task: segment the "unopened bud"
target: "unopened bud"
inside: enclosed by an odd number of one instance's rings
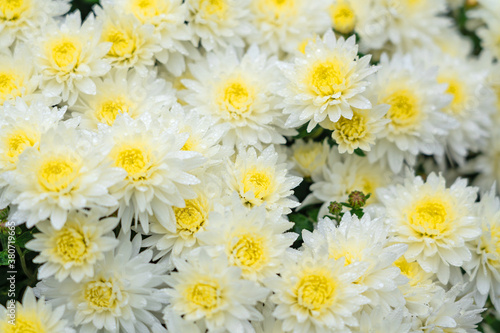
[[[348,204],[354,209],[359,209],[365,205],[366,203],[366,197],[363,192],[359,191],[353,191],[349,194],[348,199]]]
[[[331,214],[335,216],[338,215],[342,212],[342,205],[336,201],[332,201],[334,202],[331,202],[328,208],[329,208],[330,215]]]

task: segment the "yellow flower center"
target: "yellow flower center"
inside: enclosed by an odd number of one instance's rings
[[[434,274],[425,272],[417,262],[409,262],[402,256],[394,262],[394,266],[398,267],[401,271],[401,274],[407,277],[409,281],[410,286],[415,286],[421,283],[431,282],[430,278]]]
[[[30,0],[0,0],[0,18],[5,21],[14,21],[20,18],[23,13],[29,8],[30,4]]]
[[[6,142],[7,150],[6,155],[7,153],[7,159],[12,163],[16,163],[20,154],[28,147],[33,146],[37,141],[32,134],[24,130],[17,130],[7,136]]]
[[[282,17],[289,17],[297,14],[297,8],[295,0],[259,0],[257,6],[257,10],[258,14],[264,13],[268,15],[267,20],[272,19],[266,23],[270,24],[279,25],[279,22]]]
[[[458,78],[454,77],[439,77],[438,80],[439,83],[447,83],[448,85],[447,93],[453,96],[453,99],[448,109],[449,113],[460,114],[464,109],[464,105],[466,101],[467,97],[466,93],[467,89],[464,85]]]
[[[387,117],[391,120],[391,124],[397,129],[406,128],[415,125],[419,118],[420,114],[419,106],[417,97],[413,93],[408,90],[402,89],[404,90],[399,90],[384,99],[383,99],[382,103],[389,104],[391,107],[388,112]]]
[[[112,46],[108,52],[108,56],[113,57],[129,57],[133,54],[136,49],[136,43],[135,38],[122,28],[115,26],[110,26],[104,31],[102,39],[106,42],[111,42]]]
[[[65,264],[70,262],[75,263],[80,263],[84,261],[87,254],[88,246],[88,241],[82,231],[72,227],[65,227],[58,231],[55,237],[55,251]]]
[[[132,0],[131,9],[132,13],[143,23],[146,23],[147,20],[153,18],[162,14],[167,14],[166,7],[167,7],[165,2],[154,0]]]
[[[148,153],[142,149],[134,147],[126,146],[121,149],[118,152],[115,156],[115,165],[122,168],[127,172],[129,179],[136,181],[146,179],[148,175],[148,172],[151,167],[150,157]]]
[[[243,266],[243,268],[253,267],[254,268],[260,267],[265,259],[264,247],[262,238],[251,234],[246,234],[238,236],[236,243],[232,244],[230,251],[232,257],[235,261],[237,266]]]
[[[243,189],[244,193],[251,191],[253,191],[254,196],[256,199],[263,200],[270,194],[272,193],[272,176],[268,170],[264,170],[253,168],[246,172],[243,178]]]
[[[78,171],[74,162],[66,158],[58,157],[53,158],[45,160],[41,165],[38,170],[38,181],[46,190],[51,191],[55,191],[57,192],[65,189],[75,180]]]
[[[425,236],[432,237],[430,238],[438,237],[449,231],[452,226],[450,219],[449,212],[450,210],[447,203],[437,197],[435,198],[430,198],[421,200],[416,203],[411,210],[408,215],[409,222],[415,231]]]
[[[15,74],[11,72],[0,72],[0,100],[2,103],[6,100],[11,98],[13,99],[16,97],[21,96],[22,92],[21,90],[22,86],[22,80]]]
[[[181,150],[188,151],[196,151],[196,147],[198,147],[199,142],[200,141],[194,138],[193,137],[191,133],[189,137],[187,140],[181,149]]]
[[[185,207],[181,208],[175,207],[173,208],[176,219],[177,228],[179,233],[182,235],[187,232],[190,236],[195,233],[205,224],[206,218],[206,213],[199,201],[196,199],[192,200],[185,200]]]
[[[86,301],[87,301],[91,308],[99,310],[100,309],[106,309],[115,308],[117,301],[116,296],[113,290],[113,283],[109,280],[102,279],[97,281],[93,281],[86,284],[84,291],[84,297]]]
[[[345,261],[345,266],[347,266],[355,262],[359,261],[360,254],[355,251],[352,251],[352,249],[346,249],[344,248],[339,251],[336,249],[330,249],[330,258],[335,258],[333,259],[337,260],[343,257],[344,257]]]
[[[208,16],[212,16],[214,15],[218,17],[219,19],[223,19],[226,15],[228,9],[228,5],[225,0],[200,0],[200,4],[199,6],[201,16],[207,18]]]
[[[112,100],[108,100],[103,102],[96,110],[95,115],[99,122],[104,123],[111,126],[114,122],[119,112],[126,113],[130,112],[128,111],[130,106],[127,100],[123,96],[119,96]]]
[[[322,97],[333,95],[341,91],[347,80],[343,64],[336,59],[315,63],[309,71],[308,83],[313,92]]]
[[[304,275],[298,282],[295,287],[295,294],[297,298],[298,305],[312,311],[319,311],[323,308],[332,304],[334,300],[336,286],[336,282],[332,278],[328,272],[320,272],[316,273]]]
[[[356,16],[353,9],[348,2],[340,1],[330,7],[330,13],[332,20],[334,28],[339,32],[345,34],[352,32],[354,30],[356,22]]]
[[[316,37],[316,35],[314,35],[314,36],[306,38],[300,43],[297,49],[303,54],[305,54],[306,48],[309,43],[310,42],[314,41]]]
[[[218,305],[221,297],[219,287],[216,281],[204,281],[203,282],[199,282],[185,289],[185,295],[186,300],[192,304],[196,308],[200,308],[205,311],[211,311],[215,309]]]
[[[79,42],[76,38],[63,37],[52,45],[51,52],[52,50],[52,58],[56,65],[62,69],[71,69],[76,67],[82,50],[82,48]]]
[[[11,325],[6,321],[0,324],[0,331],[7,333],[45,333],[46,331],[45,327],[42,324],[35,311],[29,312],[23,312],[22,314],[18,310],[15,321],[15,325]]]
[[[238,76],[237,78],[230,79],[221,86],[218,99],[218,103],[222,112],[231,118],[238,119],[250,112],[252,104],[255,98],[255,90],[243,80],[243,78]]]
[[[358,141],[367,135],[367,120],[365,116],[354,111],[352,119],[349,119],[342,117],[335,123],[334,127],[337,132],[337,134],[343,142],[349,143]]]

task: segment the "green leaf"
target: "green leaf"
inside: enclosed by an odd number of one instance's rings
[[[4,266],[8,265],[8,254],[7,250],[4,250],[0,252],[0,266]]]
[[[310,209],[307,211],[307,215],[313,220],[316,221],[318,220],[318,216],[320,208],[321,207],[318,207]]]
[[[28,230],[25,230],[20,236],[16,237],[16,243],[19,247],[24,248],[25,248],[26,243],[34,238],[32,231]]]
[[[366,155],[363,150],[362,150],[359,148],[358,148],[354,150],[354,153],[359,156],[363,157],[367,156]]]

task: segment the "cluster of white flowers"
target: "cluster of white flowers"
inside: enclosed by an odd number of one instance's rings
[[[37,284],[25,292],[12,324],[7,307],[0,306],[0,332],[159,333],[163,332],[236,333],[277,333],[376,332],[393,333],[476,332],[486,306],[500,312],[500,135],[495,131],[500,123],[500,4],[495,0],[478,0],[479,4],[453,0],[104,0],[82,21],[80,11],[69,13],[69,0],[13,0],[0,2],[0,209],[9,209],[8,221],[37,230],[25,247],[36,253]],[[458,9],[469,16],[468,22],[475,25],[484,50],[479,56],[451,18]],[[330,202],[347,202],[353,190],[371,194],[358,218],[359,209],[333,214]],[[293,215],[309,219],[310,228],[299,227]],[[476,188],[461,176],[473,173]]]

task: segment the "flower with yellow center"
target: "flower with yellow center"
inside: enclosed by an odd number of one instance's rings
[[[319,172],[322,166],[326,164],[329,151],[329,146],[327,140],[322,141],[324,142],[307,141],[300,139],[295,141],[291,148],[291,159],[295,162],[294,167],[302,177],[311,177],[313,173]]]
[[[0,331],[4,333],[73,333],[74,331],[68,323],[68,321],[62,318],[64,313],[64,305],[59,306],[53,310],[51,304],[46,303],[43,297],[39,300],[36,299],[32,289],[28,287],[25,291],[22,300],[22,305],[20,302],[8,301],[5,307],[0,304]],[[13,306],[15,310],[15,318],[12,318],[12,310]]]
[[[126,175],[121,182],[111,189],[111,193],[119,200],[118,214],[125,232],[129,231],[133,218],[136,225],[140,224],[145,233],[149,233],[149,220],[154,214],[162,225],[173,232],[176,228],[173,207],[185,208],[185,199],[194,199],[196,195],[191,186],[200,182],[190,171],[203,164],[204,158],[198,153],[182,150],[188,136],[180,134],[174,124],[170,125],[150,120],[151,114],[147,113],[134,120],[127,114],[120,115],[115,121],[112,127],[105,130],[111,141],[112,148],[109,157],[114,166],[125,171]]]
[[[318,332],[325,330],[342,330],[348,326],[356,326],[358,321],[351,315],[359,310],[361,306],[369,302],[369,299],[360,294],[367,288],[354,283],[361,275],[365,266],[361,265],[355,266],[351,265],[345,266],[343,259],[339,260],[329,259],[328,252],[323,249],[314,253],[308,250],[284,258],[279,276],[271,277],[265,281],[265,285],[275,293],[269,299],[277,305],[273,313],[276,318],[282,321],[281,329],[285,332],[311,331]]]
[[[109,148],[103,143],[97,144],[90,141],[89,137],[71,127],[69,123],[61,123],[41,133],[39,142],[34,147],[26,147],[20,155],[16,168],[12,171],[11,180],[6,190],[6,196],[10,203],[18,205],[18,214],[15,219],[20,223],[27,222],[28,227],[49,218],[53,227],[58,230],[62,228],[71,210],[87,208],[100,208],[108,209],[117,205],[117,201],[109,194],[108,189],[119,182],[123,176],[123,171],[111,167],[105,160]],[[94,149],[87,149],[92,144]],[[62,117],[63,112],[58,116]]]
[[[228,186],[227,193],[232,194],[235,190],[239,195],[242,202],[250,207],[263,205],[269,210],[279,209],[285,212],[289,212],[291,208],[299,205],[289,197],[293,193],[292,189],[300,183],[301,178],[287,175],[286,164],[277,164],[279,156],[272,145],[265,149],[258,155],[254,148],[250,148],[239,152],[234,163],[232,162],[227,162],[227,167],[231,177],[226,180]]]
[[[398,288],[402,283],[399,270],[392,265],[398,257],[402,256],[407,248],[406,244],[390,244],[388,236],[389,229],[382,219],[371,219],[367,212],[360,220],[357,216],[345,213],[338,227],[334,222],[327,217],[319,219],[316,229],[312,232],[303,231],[304,246],[313,251],[318,251],[322,246],[328,249],[329,257],[338,260],[342,257],[345,266],[365,265],[365,269],[360,277],[356,280],[356,284],[367,287],[363,295],[370,299],[370,304],[374,307],[380,306],[384,308],[397,308],[403,306],[405,302]]]
[[[86,213],[80,212],[79,213],[73,212],[68,215],[68,218],[64,226],[59,230],[54,229],[48,220],[37,224],[37,228],[42,232],[34,234],[35,239],[27,243],[27,248],[41,253],[34,259],[34,262],[43,264],[38,271],[38,278],[43,279],[53,275],[58,281],[62,281],[69,276],[77,283],[86,277],[92,277],[94,272],[94,266],[96,262],[104,259],[104,253],[116,247],[117,243],[114,237],[110,232],[118,223],[118,219],[114,218],[108,218],[99,220],[100,216],[97,212]]]
[[[348,0],[336,0],[330,7],[330,14],[333,24],[333,28],[337,31],[343,34],[347,34],[351,33],[355,29],[356,23],[356,14],[353,8]]]
[[[198,251],[192,251],[187,260],[173,258],[177,271],[164,278],[169,286],[165,291],[169,299],[169,304],[164,310],[165,314],[171,311],[177,315],[183,317],[183,321],[194,324],[200,327],[206,327],[209,331],[229,329],[235,325],[242,326],[249,320],[262,320],[262,316],[255,307],[257,301],[264,301],[269,291],[256,283],[242,278],[240,268],[229,266],[225,254],[212,258],[202,249]],[[176,331],[180,328],[175,325],[168,329]]]
[[[39,286],[38,292],[44,295],[54,304],[68,304],[64,317],[72,322],[77,329],[92,332],[106,331],[111,332],[121,332],[129,328],[134,331],[142,330],[148,333],[158,332],[152,327],[161,326],[160,322],[153,314],[163,307],[166,301],[159,289],[163,282],[161,277],[166,274],[167,266],[150,263],[153,255],[152,251],[148,250],[139,253],[141,246],[141,236],[137,235],[131,242],[127,235],[121,234],[116,241],[113,236],[113,247],[104,253],[103,260],[99,260],[94,266],[94,270],[91,276],[86,276],[80,280],[66,279],[59,281],[52,277],[43,279]],[[107,219],[103,220],[87,221],[82,227],[103,222],[107,224],[106,228],[112,229],[118,222],[116,218],[112,218],[112,223]]]
[[[97,27],[93,16],[89,16],[82,24],[79,11],[66,16],[60,24],[53,22],[44,27],[44,34],[40,37],[33,37],[31,41],[35,48],[35,63],[40,70],[42,81],[40,87],[44,95],[51,98],[59,97],[70,105],[74,104],[80,93],[95,95],[96,91],[95,79],[109,72],[110,66],[103,58],[109,48],[108,44],[100,43],[100,34],[101,30]]]
[[[309,121],[307,129],[309,133],[317,124],[326,120],[335,123],[342,117],[349,119],[353,117],[352,107],[363,110],[372,108],[371,102],[362,95],[369,83],[364,79],[377,71],[377,67],[369,65],[370,56],[359,58],[357,54],[357,47],[354,36],[346,40],[342,37],[337,40],[332,31],[328,31],[322,38],[317,38],[308,44],[305,54],[298,54],[293,63],[286,63],[281,66],[282,71],[286,79],[286,87],[278,92],[284,99],[284,113],[290,115],[285,125],[289,127],[297,127]]]
[[[214,256],[221,251],[226,254],[230,264],[240,268],[245,279],[256,281],[262,281],[267,277],[272,276],[278,272],[280,261],[288,247],[292,245],[297,236],[296,234],[283,234],[292,227],[291,223],[283,219],[279,212],[267,212],[262,206],[249,209],[245,207],[236,194],[231,195],[230,209],[223,213],[218,211],[210,213],[209,224],[203,232],[198,232],[196,236],[201,244],[208,246],[207,251]]]
[[[409,247],[405,254],[405,259],[409,261],[415,261],[427,272],[435,273],[441,283],[445,284],[449,281],[457,281],[461,278],[460,267],[471,260],[471,253],[468,246],[479,237],[481,233],[475,213],[476,188],[466,187],[466,180],[458,179],[450,188],[446,188],[444,178],[431,173],[425,182],[419,177],[407,176],[404,185],[377,190],[379,197],[386,208],[393,235],[396,242],[408,244]]]
[[[223,137],[223,143],[229,147],[243,142],[245,146],[254,146],[260,149],[265,145],[285,143],[284,135],[293,135],[296,130],[284,128],[284,119],[275,94],[276,78],[279,74],[276,64],[276,59],[270,58],[253,44],[241,57],[234,47],[229,47],[225,52],[209,53],[203,61],[190,64],[190,72],[195,78],[181,80],[187,89],[181,92],[181,97],[196,113],[213,118],[220,125],[229,129]]]

